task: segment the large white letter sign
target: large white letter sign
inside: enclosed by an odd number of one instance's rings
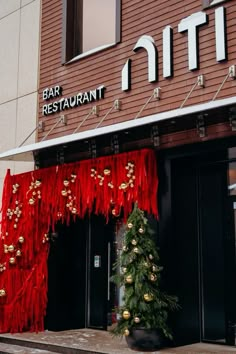
[[[137,52],[140,48],[144,48],[147,51],[148,55],[148,81],[151,82],[155,82],[157,78],[156,61],[156,49],[153,38],[150,36],[144,35],[140,37],[140,38],[133,49],[133,51]]]
[[[225,11],[224,7],[221,7],[215,10],[215,27],[216,47],[216,59],[217,61],[221,61],[226,59],[226,42],[225,23]]]
[[[198,44],[197,27],[207,23],[207,17],[206,13],[202,12],[198,12],[198,13],[193,14],[182,20],[181,21],[178,26],[178,31],[181,32],[188,31],[188,52],[189,70],[193,70],[198,69]]]

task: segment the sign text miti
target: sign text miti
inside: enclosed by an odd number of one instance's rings
[[[94,101],[97,101],[104,98],[105,91],[105,87],[103,85],[96,88],[96,89],[84,92],[80,92],[72,96],[68,97],[62,97],[58,100],[43,105],[42,110],[42,114],[46,116],[55,113],[63,111],[71,108],[78,107],[85,104],[90,103]],[[61,96],[62,96],[62,87],[57,85],[53,87],[44,89],[42,94],[44,102]]]

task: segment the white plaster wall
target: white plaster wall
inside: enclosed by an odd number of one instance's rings
[[[40,0],[0,0],[0,95],[0,152],[2,152],[19,146],[25,139],[35,128],[37,124],[37,100],[38,78],[39,56],[40,3]],[[7,169],[10,168],[12,174],[24,172],[34,169],[34,162],[26,162],[0,161],[0,203],[1,205],[2,185]],[[35,142],[35,133],[24,143],[27,144]]]

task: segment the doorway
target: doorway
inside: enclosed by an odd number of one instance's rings
[[[114,242],[114,223],[112,219],[107,223],[104,217],[94,215],[89,218],[81,219],[77,218],[71,220],[70,224],[60,223],[56,224],[56,233],[51,233],[50,244],[50,250],[48,260],[48,303],[45,321],[45,329],[56,331],[84,328],[94,328],[107,330],[108,314],[112,305],[110,278],[110,274],[114,256],[112,249]]]
[[[235,345],[235,274],[235,209],[233,212],[234,197],[229,197],[228,188],[228,174],[229,164],[225,162],[227,159],[225,151],[217,154],[199,155],[194,157],[173,159],[170,164],[171,188],[169,204],[164,206],[170,216],[169,221],[172,226],[167,240],[163,242],[166,268],[166,277],[170,291],[178,296],[181,309],[172,316],[171,323],[174,333],[175,345],[183,345],[201,341],[225,344]]]

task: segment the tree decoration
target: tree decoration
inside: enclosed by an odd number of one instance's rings
[[[133,224],[132,223],[128,223],[127,226],[130,230],[133,226]]]
[[[154,234],[143,211],[138,208],[135,203],[134,209],[128,219],[127,224],[123,239],[123,251],[113,268],[115,272],[112,279],[117,285],[124,288],[123,304],[117,310],[119,317],[118,323],[112,331],[115,335],[127,335],[127,330],[131,333],[133,329],[137,328],[152,329],[158,329],[165,336],[171,339],[172,335],[167,322],[168,316],[168,312],[178,308],[177,298],[166,294],[160,287],[160,274],[162,267],[157,266],[159,259],[158,253],[154,238]],[[132,282],[127,282],[127,275],[119,270],[126,268],[129,276],[132,276]],[[133,239],[137,240],[138,248],[138,252],[134,254]],[[124,316],[125,311],[129,312],[130,316]],[[144,232],[139,232],[141,227]],[[128,227],[132,222],[132,228]]]

